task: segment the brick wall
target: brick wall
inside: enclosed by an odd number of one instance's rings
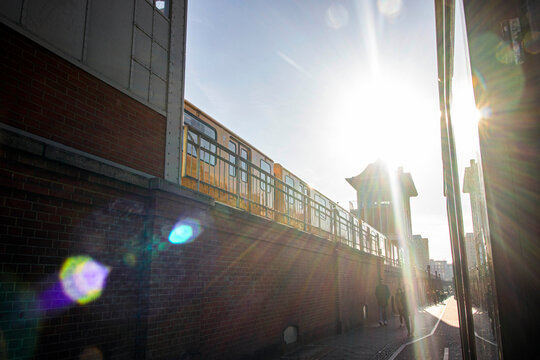
[[[374,257],[296,230],[213,202],[202,195],[171,185],[169,190],[154,186],[146,179],[122,172],[118,177],[104,165],[81,162],[85,167],[68,165],[53,147],[4,131],[0,131],[0,166],[0,313],[0,323],[7,349],[1,349],[14,359],[30,356],[56,358],[76,358],[83,352],[99,351],[105,358],[175,358],[186,355],[208,359],[249,357],[260,358],[284,350],[282,331],[289,325],[298,326],[300,341],[306,342],[312,339],[336,333],[340,322],[345,331],[362,324],[362,302],[368,304],[371,316],[376,318],[373,291],[377,271]],[[49,306],[41,301],[45,295],[62,298],[57,275],[65,259],[75,255],[88,255],[111,269],[102,297],[86,305]],[[192,243],[175,246],[167,241],[172,226],[183,219],[197,220],[202,231]]]
[[[144,238],[144,225],[147,194],[139,188],[69,166],[45,159],[41,154],[46,153],[46,149],[34,146],[35,154],[19,151],[3,145],[0,149],[0,248],[1,284],[0,295],[1,327],[9,359],[28,358],[34,354],[37,358],[77,358],[83,350],[97,346],[105,358],[133,358],[137,321],[140,270],[126,259],[128,253],[140,254]],[[58,276],[60,268],[67,258],[75,255],[88,255],[111,269],[107,285],[101,298],[85,306],[65,302]],[[6,141],[6,133],[2,132],[2,140]]]
[[[0,121],[6,124],[147,173],[163,178],[164,162],[166,121],[165,117],[103,82],[74,65],[66,61],[4,25],[0,25]]]
[[[236,358],[240,355],[253,355],[278,350],[283,343],[282,332],[289,325],[297,326],[305,340],[336,333],[336,299],[333,243],[329,242],[219,204],[209,209],[194,206],[186,207],[184,199],[158,195],[155,210],[154,234],[165,233],[179,219],[191,218],[199,220],[203,231],[193,243],[181,246],[168,246],[159,252],[152,263],[152,282],[150,290],[148,357],[163,357],[172,352],[182,343],[187,352],[199,353],[205,358]],[[176,336],[161,336],[165,328]]]

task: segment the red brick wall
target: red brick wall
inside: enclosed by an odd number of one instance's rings
[[[166,120],[163,116],[103,82],[74,65],[66,61],[0,23],[0,114],[0,122],[127,166],[163,178],[164,164]]]
[[[140,257],[145,237],[144,225],[147,194],[138,188],[36,156],[6,147],[0,147],[0,313],[0,324],[7,349],[0,345],[0,353],[6,350],[9,359],[40,358],[78,358],[82,350],[98,347],[105,358],[133,358],[137,327],[138,301],[140,297],[140,271],[125,260],[128,252]],[[66,304],[59,306],[58,301],[63,298],[58,276],[60,268],[67,258],[76,255],[87,255],[112,269],[105,290],[100,299],[87,305]],[[52,306],[48,302],[56,303],[59,307]]]
[[[207,359],[237,358],[241,355],[251,355],[279,349],[283,342],[282,334],[287,325],[297,326],[302,339],[306,340],[335,333],[337,320],[334,245],[328,241],[219,205],[207,211],[196,206],[186,207],[180,198],[156,197],[154,234],[165,233],[177,219],[194,218],[200,221],[203,231],[193,243],[181,246],[170,245],[160,251],[152,264],[152,277],[150,301],[148,357],[164,357],[183,344],[187,352],[191,348]],[[161,336],[165,328],[176,335],[172,337]]]

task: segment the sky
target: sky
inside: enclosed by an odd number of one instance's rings
[[[430,258],[451,261],[451,255],[445,204],[443,196],[436,58],[434,0],[272,0],[193,0],[189,2],[188,17],[185,97],[208,114],[346,209],[356,197],[355,191],[344,179],[361,173],[369,163],[382,159],[395,169],[401,165],[413,178],[419,194],[411,200],[413,233],[429,238]],[[457,13],[454,115],[460,179],[469,160],[477,157],[477,121],[461,26],[464,20]],[[468,194],[463,197],[465,232],[472,232]]]

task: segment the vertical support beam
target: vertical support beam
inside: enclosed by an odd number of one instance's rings
[[[167,108],[167,116],[164,178],[170,182],[180,183],[181,179],[180,173],[182,168],[181,161],[181,130],[183,126],[183,105],[185,82],[186,37],[187,27],[187,16],[188,0],[171,0],[170,33],[170,46],[168,66],[169,68],[168,79]]]
[[[495,334],[500,333],[499,350],[504,358],[534,358],[538,357],[537,336],[540,297],[538,271],[540,260],[540,240],[539,234],[540,212],[540,168],[538,160],[540,137],[540,54],[537,50],[539,42],[537,35],[540,30],[540,6],[537,0],[511,0],[498,2],[493,6],[470,0],[464,0],[464,8],[471,65],[482,77],[483,86],[474,87],[477,108],[490,108],[490,114],[479,121],[480,145],[489,226],[488,243],[488,258],[484,274],[492,285],[494,316],[500,323],[495,322]],[[497,61],[501,43],[513,43],[506,62]],[[492,264],[490,260],[490,248],[492,253]],[[490,278],[493,270],[494,280]],[[515,24],[509,27],[509,21]]]
[[[470,297],[469,282],[465,252],[463,222],[456,151],[454,139],[452,120],[450,115],[454,54],[455,1],[435,0],[436,22],[438,72],[439,88],[439,99],[441,114],[440,120],[441,132],[441,145],[443,165],[444,187],[445,192],[448,218],[458,306],[463,360],[473,360],[477,359],[476,352],[474,326]]]

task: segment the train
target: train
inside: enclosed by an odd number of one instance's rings
[[[267,155],[188,101],[184,99],[184,116],[181,177],[183,186],[211,196],[217,201],[298,229],[332,241],[337,241],[364,252],[383,257],[389,265],[399,266],[399,262],[385,247],[388,242],[383,234],[336,203],[291,171],[273,160]]]

